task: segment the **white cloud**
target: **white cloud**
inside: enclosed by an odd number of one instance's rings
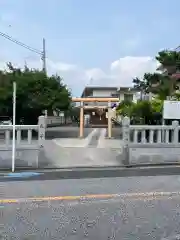
[[[54,62],[50,60],[47,60],[47,68],[49,74],[53,74],[57,73],[63,77],[64,81],[70,88],[75,95],[80,94],[86,85],[101,86],[132,86],[132,79],[135,77],[142,77],[145,72],[154,72],[157,67],[157,62],[152,58],[148,56],[143,56],[135,57],[131,56],[127,56],[118,59],[110,64],[108,70],[99,69],[101,68],[84,69],[81,67],[76,65],[59,62]],[[27,61],[28,66],[32,68],[41,68],[43,63],[39,60],[35,61]],[[23,63],[14,64],[16,67],[20,67],[24,65],[24,61]],[[5,65],[2,61],[0,67],[4,69]]]
[[[119,59],[115,61],[110,64],[108,69],[104,70],[99,68],[87,69],[83,69],[80,67],[72,64],[56,63],[54,65],[54,70],[60,74],[73,91],[75,93],[80,93],[86,85],[101,86],[132,86],[132,79],[135,77],[142,77],[145,72],[152,72],[156,71],[157,66],[157,62],[152,58],[148,56],[143,56],[135,57],[131,56],[127,56]],[[53,71],[49,68],[49,72]],[[51,63],[48,67],[50,67]]]
[[[131,85],[132,81],[132,78],[137,77],[142,77],[145,72],[153,72],[156,70],[157,66],[157,62],[152,58],[148,56],[141,57],[137,57],[128,56],[121,58],[113,62],[110,67],[111,73],[112,75],[113,73],[114,78],[118,80],[120,85]]]

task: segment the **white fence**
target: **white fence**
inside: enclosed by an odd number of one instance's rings
[[[45,136],[45,119],[44,115],[39,117],[38,125],[16,125],[15,129],[16,131],[16,139],[15,144],[16,154],[15,163],[15,167],[22,166],[34,166],[38,167],[39,161],[39,156],[42,149],[43,151]],[[0,125],[0,168],[10,168],[12,163],[12,132],[13,126],[11,125]]]
[[[130,125],[130,121],[128,117],[123,118],[122,130],[123,134],[124,150],[124,161],[125,165],[138,164],[146,164],[169,163],[176,162],[180,163],[180,127],[177,121],[173,121],[172,125],[153,125],[155,126],[149,125]]]

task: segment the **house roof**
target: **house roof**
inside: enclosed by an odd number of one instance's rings
[[[99,86],[89,86],[85,87],[82,93],[81,97],[87,96],[91,94],[93,90],[100,90],[104,91],[102,90],[118,91],[116,92],[123,91],[128,91],[126,92],[130,91],[134,91],[137,92],[137,90],[132,87],[110,87],[112,86],[107,87],[101,86],[103,87]]]
[[[103,90],[101,91],[106,90],[110,90],[115,91],[119,88],[115,87],[105,87],[101,86],[103,87],[99,86],[89,86],[85,87],[82,93],[81,97],[86,96],[87,96],[94,90]]]

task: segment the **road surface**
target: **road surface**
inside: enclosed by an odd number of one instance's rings
[[[66,180],[27,182],[3,182],[0,184],[1,188],[0,213],[0,231],[1,239],[45,239],[81,240],[85,239],[92,240],[96,239],[103,240],[118,239],[122,240],[137,239],[148,240],[152,239],[171,240],[180,239],[180,211],[179,207],[180,193],[180,176],[158,176],[156,177],[143,177],[121,178],[70,180]]]

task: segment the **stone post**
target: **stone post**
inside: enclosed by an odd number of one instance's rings
[[[111,109],[112,111],[111,106],[111,102],[108,102],[108,138],[111,138],[112,136],[112,122]]]
[[[84,103],[82,102],[80,102],[80,128],[79,137],[82,138],[83,138],[84,134]]]
[[[129,165],[130,161],[129,150],[130,132],[130,121],[129,117],[125,116],[123,119],[122,123],[122,127],[123,143],[123,161],[124,165]]]
[[[174,144],[178,144],[179,138],[179,128],[178,130],[179,125],[178,121],[174,121],[172,122],[173,132],[173,142]]]
[[[44,147],[45,135],[46,124],[46,120],[45,116],[39,116],[38,123],[39,127],[38,136],[38,141],[39,147],[40,149]]]

